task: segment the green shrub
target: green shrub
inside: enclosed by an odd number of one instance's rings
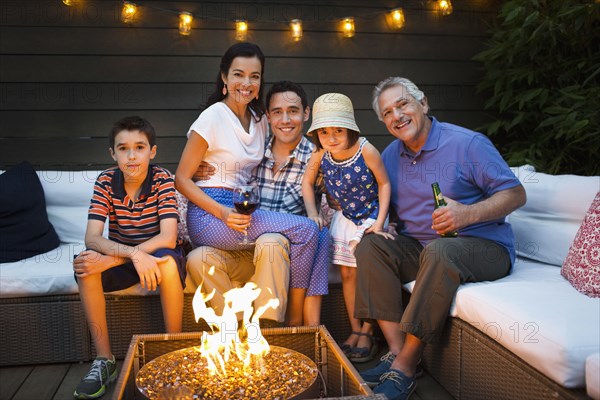
[[[600,169],[600,2],[591,0],[510,0],[505,2],[492,28],[492,35],[486,44],[486,49],[474,58],[484,63],[485,74],[477,89],[490,95],[485,107],[497,114],[495,120],[481,129],[495,139],[510,165],[530,163],[540,171],[551,173],[569,173],[585,175],[599,175]]]

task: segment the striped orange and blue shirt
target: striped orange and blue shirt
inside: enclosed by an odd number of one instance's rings
[[[124,177],[122,171],[117,167],[111,168],[102,172],[96,180],[87,219],[93,219],[105,222],[108,215],[109,223],[109,239],[125,245],[137,245],[146,241],[160,233],[160,220],[167,218],[178,218],[177,203],[173,177],[169,171],[156,165],[150,165],[147,176],[143,184],[138,200],[134,202],[126,193],[124,187]]]

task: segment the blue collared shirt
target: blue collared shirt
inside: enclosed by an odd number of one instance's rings
[[[415,154],[405,147],[403,141],[395,140],[381,154],[390,179],[392,190],[390,207],[395,211],[399,219],[399,233],[415,238],[424,245],[440,236],[431,227],[434,204],[431,186],[432,182],[438,182],[443,195],[461,203],[469,205],[488,198],[497,192],[517,186],[520,182],[491,142],[485,135],[452,124],[439,122],[432,117],[432,125],[425,144],[421,150]],[[504,246],[508,251],[513,263],[515,258],[514,237],[510,226],[503,218],[472,225],[459,230],[459,236],[470,236],[490,239]]]

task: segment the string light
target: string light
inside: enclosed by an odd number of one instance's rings
[[[191,13],[187,12],[181,12],[179,15],[179,31],[180,35],[182,35],[187,36],[191,34],[193,17],[192,17]]]
[[[290,23],[291,32],[293,40],[297,42],[300,41],[303,35],[303,31],[302,22],[300,19],[293,19]]]
[[[438,5],[439,5],[440,13],[444,16],[450,15],[453,11],[451,0],[439,0]]]
[[[245,41],[247,37],[248,28],[248,24],[247,21],[243,20],[236,20],[235,25],[236,29],[235,40],[240,41]]]
[[[402,8],[398,8],[393,10],[389,13],[390,21],[391,21],[390,25],[394,28],[396,29],[400,29],[404,26],[405,22],[405,17],[404,12]]]
[[[134,22],[137,12],[137,6],[133,3],[128,2],[124,2],[121,14],[121,18],[122,22],[126,23],[130,23]]]
[[[189,12],[181,12],[144,4],[143,6],[148,8],[179,15],[179,33],[186,36],[191,34],[194,15]],[[390,11],[386,12],[386,18],[390,29],[400,30],[405,24],[405,14],[403,8],[397,8]],[[123,1],[123,6],[121,14],[121,20],[125,23],[130,23],[135,21],[138,15],[138,10],[141,5],[128,1]],[[348,17],[341,20],[340,27],[343,37],[350,38],[354,37],[355,33],[355,22],[354,17]],[[239,41],[246,41],[249,28],[247,20],[235,20],[235,39]],[[303,38],[303,27],[301,19],[293,19],[289,23],[292,39],[297,42]],[[441,15],[447,16],[453,12],[451,0],[435,0],[438,10]],[[65,5],[70,6],[78,4],[80,0],[61,0]],[[372,13],[359,16],[359,18],[371,18],[376,14],[382,13],[383,11],[370,12]],[[593,0],[596,2],[600,2],[600,0]]]
[[[342,28],[343,36],[347,38],[349,38],[353,37],[355,33],[355,29],[354,18],[350,17],[349,17],[342,19]]]

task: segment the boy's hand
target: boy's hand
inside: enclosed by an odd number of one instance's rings
[[[140,278],[140,282],[142,287],[152,291],[156,290],[161,281],[161,272],[158,264],[165,261],[163,258],[158,258],[148,254],[140,250],[139,250],[130,258]]]
[[[114,265],[118,264],[113,257],[102,254],[93,250],[84,250],[73,260],[73,267],[75,274],[79,277],[84,277],[95,274],[101,273]]]
[[[202,161],[198,167],[192,178],[193,181],[195,182],[204,180],[208,180],[210,177],[216,173],[216,168],[210,164],[205,161]]]
[[[249,227],[251,220],[251,215],[247,215],[241,214],[230,208],[225,208],[221,217],[221,220],[230,228],[242,233]]]

